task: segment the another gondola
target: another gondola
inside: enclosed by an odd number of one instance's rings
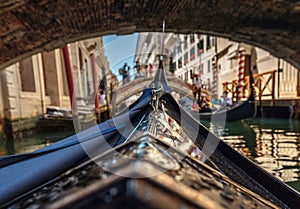
[[[247,118],[254,117],[256,113],[256,111],[255,96],[253,83],[254,83],[252,74],[250,71],[250,94],[247,100],[235,105],[234,106],[229,108],[230,107],[219,109],[217,109],[211,112],[201,113],[196,112],[192,112],[190,108],[191,104],[188,105],[189,109],[186,109],[192,116],[201,121],[234,121],[241,120]],[[182,104],[184,107],[186,102],[187,101],[183,100]],[[191,101],[193,100],[189,99],[189,103],[193,102]]]

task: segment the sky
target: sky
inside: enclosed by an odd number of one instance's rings
[[[103,36],[103,42],[104,52],[107,57],[110,64],[110,67],[112,71],[116,76],[117,74],[118,79],[121,80],[121,76],[119,74],[119,68],[123,67],[123,66],[125,62],[133,69],[134,57],[135,53],[138,34],[136,33],[134,34],[128,35],[124,35],[116,36],[118,35]]]

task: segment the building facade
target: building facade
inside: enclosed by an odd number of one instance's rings
[[[200,76],[204,86],[210,91],[215,98],[220,98],[225,88],[230,88],[233,93],[231,96],[237,97],[238,86],[246,85],[243,79],[249,75],[249,69],[253,72],[255,78],[256,94],[261,100],[293,100],[298,99],[299,93],[299,71],[290,64],[283,60],[275,57],[265,50],[243,43],[239,43],[233,42],[225,38],[213,37],[208,35],[194,34],[180,34],[166,33],[162,39],[162,33],[140,33],[137,45],[137,55],[136,59],[140,59],[143,62],[148,63],[149,61],[154,62],[154,55],[161,54],[161,48],[164,47],[163,55],[167,58],[165,62],[168,69],[175,73],[173,74],[191,85],[193,74]],[[161,44],[161,40],[164,40],[164,44]],[[245,99],[247,94],[242,95]],[[243,77],[239,78],[241,72]],[[238,83],[241,78],[242,82]]]
[[[1,71],[0,112],[1,118],[6,121],[11,122],[31,120],[36,120],[38,116],[45,113],[47,106],[56,106],[64,108],[71,108],[67,78],[63,55],[61,49],[57,49],[53,51],[40,53],[25,59],[6,68]],[[116,80],[115,76],[111,73],[107,59],[104,55],[102,44],[102,38],[96,38],[73,43],[68,45],[69,54],[75,93],[78,106],[84,106],[94,101],[95,91],[98,91],[98,86],[100,82],[104,77],[103,73],[107,74],[105,79]],[[93,73],[93,66],[95,66],[95,73]],[[12,130],[16,132],[21,130]]]
[[[137,41],[135,57],[134,58],[134,62],[138,61],[141,65],[148,65],[152,64],[153,66],[154,72],[156,68],[157,69],[159,61],[159,55],[162,54],[162,46],[161,48],[162,42],[162,33],[139,33]],[[167,61],[164,63],[168,65]],[[135,74],[136,72],[136,68],[134,72]],[[167,49],[164,50],[167,51]]]

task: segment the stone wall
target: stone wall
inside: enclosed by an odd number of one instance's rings
[[[19,60],[42,51],[50,51],[76,41],[108,34],[127,34],[137,32],[162,31],[162,21],[166,21],[166,32],[187,33],[204,33],[216,36],[226,37],[233,40],[253,44],[269,51],[276,56],[283,58],[300,68],[300,32],[299,28],[300,10],[300,1],[287,0],[283,1],[273,0],[257,0],[245,1],[239,0],[197,1],[183,0],[179,1],[171,0],[149,0],[137,1],[133,0],[103,1],[82,0],[74,1],[59,0],[54,2],[49,0],[37,1],[1,1],[0,6],[1,10],[0,21],[0,44],[1,48],[0,61],[0,69]]]

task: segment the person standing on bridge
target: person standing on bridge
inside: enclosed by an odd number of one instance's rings
[[[141,67],[138,60],[137,60],[134,67],[136,70],[136,77],[140,77],[140,72],[141,74],[140,70],[141,72]]]
[[[129,74],[130,66],[127,65],[127,63],[124,63],[124,65],[122,69],[123,80],[123,84],[127,84],[125,83],[129,82]]]
[[[149,65],[149,72],[150,78],[152,78],[153,68],[153,66],[150,62]]]
[[[201,85],[201,81],[196,73],[195,75],[194,73],[193,78],[193,82],[192,89],[194,97],[194,98],[199,100],[200,99]]]

